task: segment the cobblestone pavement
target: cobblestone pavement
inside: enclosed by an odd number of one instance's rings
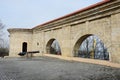
[[[83,63],[72,61],[66,61],[53,58],[45,57],[40,57],[31,59],[21,58],[14,58],[0,59],[0,80],[120,80],[120,68],[114,68],[98,65],[93,64]]]

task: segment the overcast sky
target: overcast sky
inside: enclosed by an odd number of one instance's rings
[[[7,28],[32,28],[38,25],[43,23],[65,15],[80,9],[95,3],[102,1],[103,0],[0,0],[0,20],[5,24]]]

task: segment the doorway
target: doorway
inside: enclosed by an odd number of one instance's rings
[[[22,52],[27,52],[27,42],[23,42],[22,47]]]

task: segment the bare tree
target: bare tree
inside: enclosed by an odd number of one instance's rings
[[[107,50],[107,49],[104,44],[97,36],[93,35],[91,36],[90,36],[86,39],[84,40],[82,44],[81,44],[78,52],[80,57],[87,58],[92,58],[105,60],[109,60],[109,54]]]
[[[4,34],[3,30],[5,27],[1,21],[0,22],[0,47],[3,47],[4,46],[4,42],[3,35]]]
[[[5,32],[4,34],[5,29],[5,25],[0,21],[0,57],[4,57],[4,56],[8,55],[8,51],[9,52],[7,45],[6,47],[7,43],[6,45],[7,42],[5,40]]]

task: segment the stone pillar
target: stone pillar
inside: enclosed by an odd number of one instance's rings
[[[61,48],[62,52],[62,56],[71,56],[72,55],[71,52],[72,48],[71,50],[71,41],[70,37],[71,33],[70,35],[70,28],[72,27],[68,26],[65,26],[67,27],[63,27],[62,36],[63,40],[62,38],[62,44]]]
[[[116,14],[115,14],[111,16],[111,36],[112,40],[111,38],[112,42],[112,46],[111,44],[112,49],[111,54],[111,58],[112,62],[115,62],[120,63],[120,13]]]

